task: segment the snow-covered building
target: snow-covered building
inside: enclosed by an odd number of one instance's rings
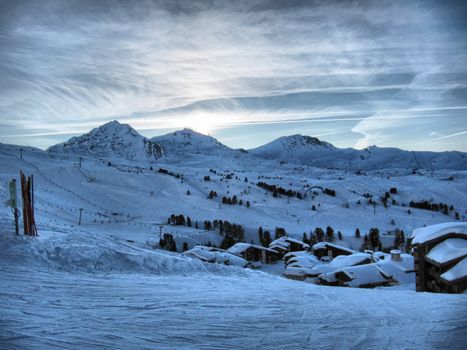
[[[391,283],[391,277],[386,274],[374,264],[368,264],[364,265],[361,265],[346,267],[339,270],[331,274],[327,274],[321,277],[320,280],[326,280],[330,284],[358,288],[371,288],[379,286],[387,285]]]
[[[239,266],[244,267],[248,265],[247,261],[241,257],[228,251],[212,247],[202,246],[196,246],[191,249],[184,252],[183,255],[188,257],[197,259],[205,262]]]
[[[326,274],[332,273],[340,268],[364,264],[368,264],[372,262],[370,255],[365,253],[357,253],[355,254],[338,256],[329,263],[323,263],[315,258],[315,260],[307,259],[306,261],[302,255],[300,259],[296,259],[295,262],[290,262],[287,266],[284,272],[284,275],[289,278],[303,280],[307,278],[312,278],[319,277]]]
[[[415,262],[416,280],[417,291],[422,291],[452,293],[461,293],[467,289],[467,223],[451,222],[424,227],[414,230],[411,237]]]
[[[307,244],[300,240],[289,237],[283,236],[273,241],[269,246],[270,249],[273,249],[282,255],[292,252],[301,251],[309,249],[311,247]]]
[[[360,253],[356,251],[343,246],[328,242],[319,242],[314,244],[312,248],[313,254],[320,258],[324,256],[327,256],[331,258],[334,258],[340,255],[348,255]]]
[[[311,254],[307,251],[297,251],[293,252],[287,253],[284,257],[286,267],[283,274],[288,278],[292,279],[303,280],[311,276],[313,268],[318,265],[323,263],[315,256]]]
[[[227,251],[231,253],[242,257],[248,261],[259,261],[265,263],[271,263],[275,262],[280,258],[279,253],[275,250],[265,247],[257,245],[246,243],[237,243],[227,250]]]
[[[391,284],[415,284],[414,260],[413,256],[409,254],[402,254],[400,250],[392,250],[390,255],[384,259],[378,258],[380,259],[374,263],[380,270],[384,275],[391,278]],[[375,260],[375,254],[373,254]]]
[[[389,254],[381,253],[372,255],[370,260],[370,255],[365,253],[354,254],[346,256],[343,255],[336,258],[329,264],[325,265],[326,269],[320,268],[324,272],[319,275],[317,283],[327,285],[369,288],[379,286],[399,284],[408,284],[415,283],[415,276],[413,268],[413,257],[408,254],[403,254],[398,250],[394,250]],[[314,270],[319,270],[319,266]],[[330,267],[335,267],[331,271]]]

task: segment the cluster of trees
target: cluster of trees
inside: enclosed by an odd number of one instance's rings
[[[179,179],[182,177],[180,174],[178,174],[171,172],[166,169],[162,168],[159,168],[158,173],[169,175],[175,177]]]
[[[189,222],[191,227],[191,220],[188,216],[186,220],[183,214],[177,215],[173,214],[168,218],[167,223],[170,225],[176,225],[187,226],[187,222]]]
[[[239,242],[244,242],[244,230],[242,226],[238,224],[231,224],[229,221],[218,221],[219,228],[219,232],[224,236],[220,246],[221,249],[227,249]]]
[[[273,193],[273,197],[277,198],[279,194],[280,195],[284,195],[290,197],[296,197],[299,199],[303,199],[303,197],[301,193],[289,189],[287,190],[281,187],[275,185],[271,185],[261,181],[256,184],[257,186],[262,188]]]
[[[324,193],[330,196],[336,196],[336,194],[335,190],[327,188],[325,188],[324,191]]]
[[[209,199],[212,199],[216,197],[217,199],[217,192],[212,190],[211,190],[208,196]]]
[[[172,234],[166,233],[165,232],[161,238],[160,238],[159,242],[159,246],[164,249],[175,252],[177,251],[176,243],[174,239],[173,238]]]
[[[258,236],[260,244],[265,247],[269,247],[270,243],[271,245],[272,240],[270,232],[266,230],[266,231],[263,232],[263,228],[260,226],[258,230]]]
[[[216,220],[218,219],[212,221],[208,220],[203,221],[203,225],[205,230],[219,230],[219,234],[223,236],[223,239],[221,243],[220,248],[224,249],[228,249],[233,245],[238,242],[244,242],[244,230],[242,226],[238,224],[232,223],[226,220]],[[181,214],[177,215],[172,214],[168,219],[168,224],[185,226],[192,227],[192,220],[188,215],[185,219],[185,216]],[[164,234],[164,241],[161,246],[162,248],[169,247],[171,243],[170,234]],[[195,228],[199,228],[197,220],[195,222]]]
[[[272,243],[271,233],[267,230],[263,231],[263,228],[260,226],[258,230],[258,235],[259,241],[262,246],[267,247]],[[287,233],[285,229],[281,227],[276,227],[274,233],[274,239],[277,239],[281,237],[287,236]]]
[[[225,197],[225,195],[222,199],[222,203],[224,204],[231,205],[243,205],[243,201],[242,199],[238,200],[237,196],[235,195],[232,197]],[[245,204],[248,209],[250,206],[250,202],[248,201],[247,200]]]
[[[303,234],[303,242],[308,244],[311,246],[319,242],[334,242],[335,240],[335,232],[333,228],[329,226],[327,226],[325,231],[320,227],[316,227],[315,230],[310,232],[310,236],[308,237],[306,233]],[[338,230],[338,235],[339,239],[342,239],[342,233]]]
[[[225,195],[222,199],[222,202],[223,204],[234,205],[238,204],[238,200],[236,195],[232,196],[234,197],[227,197]]]
[[[168,218],[167,223],[170,225],[182,226],[193,227],[193,226],[197,229],[199,229],[199,226],[198,221],[195,221],[194,226],[191,219],[188,215],[185,219],[185,216],[181,214],[177,215],[173,214]],[[213,228],[217,228],[217,220],[213,220],[216,225],[215,227],[212,222],[208,220],[205,220],[203,223],[204,230],[212,230]]]
[[[209,175],[205,176],[204,177],[204,181],[211,181],[211,179]]]
[[[409,204],[410,207],[413,208],[423,209],[433,211],[439,212],[439,211],[443,212],[443,214],[447,215],[454,209],[453,205],[449,206],[446,204],[441,202],[439,203],[431,203],[427,200],[423,200],[418,202],[414,201],[410,201]]]
[[[365,234],[364,239],[364,241],[362,245],[362,250],[370,249],[374,251],[382,251],[382,242],[381,244],[379,229],[377,228],[371,228],[368,234]]]

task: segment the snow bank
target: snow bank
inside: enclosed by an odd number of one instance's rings
[[[46,267],[69,272],[102,273],[117,272],[144,272],[162,275],[169,274],[180,274],[185,275],[197,272],[205,272],[210,271],[223,272],[222,266],[214,267],[210,264],[205,264],[197,259],[193,259],[180,255],[158,250],[147,249],[128,242],[85,235],[78,233],[71,233],[61,237],[54,237],[47,239],[38,239],[22,236],[0,236],[0,255],[3,261],[28,265],[32,268]],[[229,256],[230,264],[242,266],[242,259]],[[231,269],[233,268],[224,267],[230,274],[238,272]]]

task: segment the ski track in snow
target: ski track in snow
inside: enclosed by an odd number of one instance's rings
[[[462,349],[465,344],[466,318],[466,296],[418,294],[411,292],[372,290],[356,290],[317,286],[254,273],[240,277],[195,272],[190,276],[157,276],[145,274],[91,275],[51,271],[45,272],[10,269],[1,273],[2,280],[7,280],[0,293],[0,348],[5,349],[53,349],[57,348],[80,349],[92,348],[111,349],[143,349],[147,348],[168,349],[295,349],[300,348],[373,349],[416,349],[439,348]]]

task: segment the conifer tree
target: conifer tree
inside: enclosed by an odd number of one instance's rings
[[[377,228],[371,228],[369,233],[369,237],[370,243],[374,251],[380,244],[379,229]]]
[[[267,247],[271,244],[272,240],[271,236],[269,231],[264,231],[263,242],[264,240],[263,246]]]
[[[258,238],[261,245],[265,246],[264,244],[264,240],[263,231],[262,227],[260,226],[258,230]]]
[[[358,227],[355,231],[355,236],[356,238],[360,238],[361,236],[361,234],[359,229]]]
[[[334,231],[332,227],[328,226],[326,229],[326,240],[329,242],[333,242],[335,238],[334,235]]]
[[[321,229],[323,228],[317,227],[314,232],[314,233],[316,237],[316,241],[318,242],[322,242],[324,238],[324,231]]]
[[[275,239],[277,239],[281,237],[286,236],[286,232],[285,229],[280,227],[276,227],[275,230]]]

